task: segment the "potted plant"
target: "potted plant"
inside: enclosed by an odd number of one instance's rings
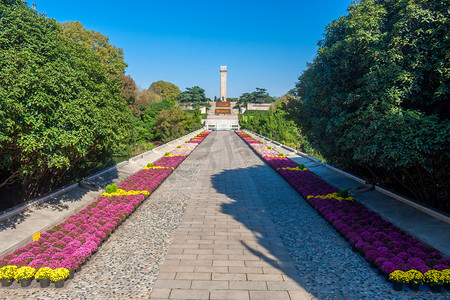
[[[26,287],[30,285],[34,277],[35,272],[36,274],[36,269],[26,266],[19,268],[15,273],[14,278],[17,282],[21,284],[22,287]]]
[[[389,274],[389,279],[393,284],[393,286],[394,290],[399,291],[400,291],[403,289],[403,285],[404,283],[408,283],[408,278],[404,272],[400,270],[396,270]]]
[[[445,269],[441,271],[441,273],[443,276],[444,283],[444,287],[448,290],[450,290],[450,269]]]
[[[74,277],[75,270],[77,269],[79,264],[78,264],[76,260],[72,258],[67,258],[61,262],[61,266],[69,270],[69,274],[68,279],[73,279]]]
[[[64,286],[64,282],[67,277],[68,277],[70,273],[68,269],[64,268],[59,268],[52,270],[50,274],[50,280],[54,283],[56,288],[61,288]]]
[[[17,271],[17,266],[8,265],[1,268],[0,269],[0,280],[3,287],[6,287],[11,285],[13,281],[15,274]]]
[[[406,272],[406,276],[407,276],[409,280],[408,284],[410,289],[413,290],[419,290],[420,284],[424,283],[423,282],[423,278],[424,278],[423,274],[419,271],[413,269]]]
[[[440,292],[443,284],[444,284],[444,277],[441,271],[433,270],[428,270],[424,275],[424,282],[429,285],[431,290],[434,292]]]
[[[45,268],[41,268],[36,272],[35,277],[35,278],[40,284],[41,288],[44,288],[49,286],[50,284],[50,276],[52,269],[47,267],[43,267]]]

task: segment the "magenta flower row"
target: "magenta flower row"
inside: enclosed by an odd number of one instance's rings
[[[18,267],[29,266],[38,269],[44,267],[54,269],[63,267],[71,270],[75,270],[95,253],[100,245],[146,198],[143,194],[132,195],[102,196],[87,206],[78,213],[70,216],[66,220],[41,234],[39,240],[31,242],[0,259],[0,267],[8,265],[14,265]],[[183,160],[186,156],[164,156],[153,164],[156,166],[160,166],[165,168],[152,168],[139,171],[120,184],[119,188],[126,191],[147,191],[151,193]],[[205,131],[195,139],[203,140],[211,131]],[[196,146],[190,146],[185,149],[186,155],[193,151]]]
[[[331,198],[314,198],[309,196],[329,195],[338,192],[337,188],[331,185],[308,170],[304,171],[285,169],[281,168],[296,168],[298,164],[285,157],[263,156],[264,160],[289,182],[319,214],[329,222],[350,244],[353,250],[358,252],[374,267],[378,268],[380,274],[388,275],[396,270],[406,271],[417,270],[424,273],[432,269],[442,271],[450,268],[450,259],[442,256],[440,252],[413,237],[391,223],[385,220],[376,213],[368,209],[360,203],[355,201],[341,201]],[[258,153],[263,153],[264,148],[257,144],[255,139],[243,132],[238,131],[237,134],[252,147]]]

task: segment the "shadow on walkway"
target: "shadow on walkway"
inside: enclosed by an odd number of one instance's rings
[[[274,188],[271,184],[266,185],[267,190],[256,190],[251,181],[251,174],[265,172],[269,171],[264,167],[259,166],[254,168],[225,170],[218,174],[212,176],[212,185],[218,192],[234,200],[233,202],[222,204],[222,212],[230,215],[248,229],[254,232],[257,239],[256,244],[253,239],[246,241],[244,236],[241,241],[242,245],[250,252],[266,263],[267,267],[271,266],[281,271],[280,273],[296,283],[297,285],[306,289],[305,283],[299,275],[292,260],[281,239],[269,215],[261,198],[260,194]],[[310,293],[313,294],[311,290],[306,290]],[[293,284],[289,280],[287,284]]]
[[[213,176],[212,183],[217,192],[225,195],[235,201],[222,205],[223,212],[230,215],[254,232],[258,241],[259,249],[246,241],[242,241],[243,245],[250,251],[272,266],[281,270],[285,267],[286,255],[282,252],[273,249],[286,248],[288,257],[294,262],[296,270],[286,269],[286,275],[303,287],[310,293],[319,299],[425,299],[448,299],[448,291],[441,294],[432,293],[426,288],[417,292],[408,291],[400,292],[393,291],[392,284],[387,282],[361,257],[353,252],[348,244],[326,221],[322,219],[292,187],[269,166],[256,164],[252,167],[237,169],[225,170]],[[281,236],[281,244],[277,236]],[[273,255],[268,254],[269,250]]]

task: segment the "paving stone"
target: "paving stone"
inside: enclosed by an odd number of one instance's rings
[[[204,281],[194,280],[196,281],[192,281],[192,289],[196,289],[215,290],[221,290],[228,289],[229,287],[229,283],[226,281],[213,281],[207,280],[209,281]]]
[[[230,290],[215,290],[210,292],[210,299],[225,300],[248,300],[249,298],[249,293],[248,291]]]
[[[180,280],[184,279],[195,280],[211,280],[211,273],[200,273],[194,272],[192,273],[176,273],[175,279]]]
[[[250,291],[250,300],[258,299],[271,300],[290,300],[290,297],[287,291]]]
[[[200,272],[214,273],[228,273],[228,267],[221,267],[203,266],[197,266],[199,267],[195,267],[195,272]]]
[[[232,273],[236,273],[253,274],[262,274],[263,272],[263,268],[255,267],[229,267],[229,272]]]
[[[230,281],[229,284],[229,288],[233,290],[267,290],[267,286],[266,282],[262,281],[259,282],[255,281]]]
[[[170,295],[171,289],[155,288],[154,287],[150,295],[150,299],[168,299]]]
[[[168,289],[166,288],[175,289],[189,289],[191,286],[191,280],[168,280],[158,279],[155,284],[154,286],[155,288],[159,288]]]
[[[227,281],[233,280],[236,281],[243,281],[247,280],[247,278],[245,274],[236,274],[230,273],[226,274],[222,273],[213,273],[212,276],[212,280]]]
[[[248,274],[247,276],[249,281],[283,281],[283,279],[282,275],[276,274]]]
[[[170,299],[191,299],[195,300],[199,299],[209,299],[209,291],[201,290],[187,290],[179,289],[177,290],[172,290],[170,295]]]

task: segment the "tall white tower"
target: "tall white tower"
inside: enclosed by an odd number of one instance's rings
[[[227,70],[227,66],[220,66],[220,100],[218,101],[225,101],[227,100],[226,95],[226,88]]]

